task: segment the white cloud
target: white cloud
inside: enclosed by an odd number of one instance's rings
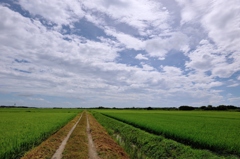
[[[208,71],[206,70],[211,70],[214,65],[219,62],[225,62],[225,59],[218,58],[221,57],[217,55],[218,50],[213,46],[215,45],[210,44],[209,41],[205,40],[202,40],[199,45],[197,49],[190,53],[189,54],[190,62],[187,62],[186,65],[188,67],[196,69],[203,70]]]
[[[215,25],[214,16],[221,10],[220,3],[206,1],[192,2],[185,0],[178,0],[182,8],[182,26],[177,18],[172,18],[176,12],[169,14],[168,9],[158,2],[153,0],[127,1],[92,0],[86,1],[63,1],[59,2],[54,0],[50,2],[38,1],[20,0],[19,4],[31,13],[33,17],[25,17],[5,6],[0,6],[0,52],[2,53],[0,67],[0,74],[1,92],[16,92],[20,94],[43,94],[47,96],[71,97],[81,100],[81,104],[87,104],[92,106],[108,104],[110,107],[114,104],[121,106],[123,103],[127,106],[138,104],[142,106],[150,105],[159,106],[177,106],[181,103],[197,104],[218,103],[225,99],[219,94],[225,92],[218,86],[238,86],[233,82],[226,82],[215,77],[229,78],[240,69],[240,60],[239,51],[237,47],[238,37],[231,36],[226,31],[231,31],[230,23],[233,27],[233,31],[238,35],[235,25],[238,18],[237,7],[230,6],[234,13],[226,11],[220,14]],[[83,37],[72,28],[72,34],[62,34],[59,30],[47,27],[39,21],[39,14],[51,23],[55,23],[61,27],[61,25],[69,25],[73,27],[74,23],[84,17],[102,30],[102,35],[96,36],[96,41],[90,40],[87,35]],[[142,51],[147,53],[130,54],[127,58],[118,53],[126,49]],[[34,96],[34,100],[45,102],[45,98]],[[190,60],[181,59],[183,53]],[[186,30],[194,28],[192,32],[183,30],[186,25]],[[157,57],[161,62],[150,57]],[[231,39],[233,43],[224,44],[224,42],[230,42]],[[201,28],[196,35],[197,27]],[[181,65],[185,62],[186,69]],[[220,34],[221,28],[225,30]],[[181,51],[181,56],[176,55]],[[228,35],[224,40],[224,34]],[[212,5],[203,6],[208,3]],[[128,31],[129,27],[133,30]],[[121,63],[117,60],[121,59]],[[229,22],[229,24],[222,23]]]
[[[228,85],[227,87],[235,87],[239,86],[239,83],[235,83],[235,84]]]
[[[107,43],[102,43],[86,40],[82,41],[81,38],[71,37],[71,41],[64,40],[62,35],[54,31],[48,32],[37,20],[32,22],[28,19],[23,17],[19,14],[10,10],[5,7],[0,7],[3,16],[0,28],[1,35],[0,40],[1,42],[0,49],[3,53],[5,60],[1,66],[2,81],[7,85],[9,90],[15,89],[15,91],[24,91],[28,92],[32,89],[36,92],[44,92],[50,88],[55,87],[47,93],[53,94],[56,93],[58,94],[69,89],[69,90],[73,87],[77,88],[86,86],[86,82],[92,78],[97,71],[94,65],[100,63],[114,61],[117,56],[118,58],[117,48],[113,48],[111,44]],[[13,62],[16,59],[23,59],[29,61],[28,63]],[[40,87],[43,89],[35,90],[33,87]],[[11,39],[15,41],[12,43],[6,43]],[[28,80],[33,81],[30,86]],[[101,83],[95,87],[102,87]],[[10,78],[8,81],[4,81],[8,78]],[[13,88],[12,86],[14,82],[15,86]],[[3,18],[8,16],[8,19]],[[23,71],[28,72],[30,73],[24,73]],[[24,78],[28,79],[25,82]],[[9,63],[13,63],[10,66]],[[21,87],[25,87],[23,90]],[[64,88],[69,87],[71,88]]]
[[[240,15],[239,11],[240,7],[240,2],[236,0],[225,1],[223,0],[213,0],[209,1],[205,0],[201,1],[177,0],[177,1],[182,8],[181,12],[182,16],[181,22],[183,26],[184,25],[191,26],[193,23],[195,26],[200,25],[199,30],[205,29],[201,32],[207,35],[206,39],[212,43],[207,43],[202,40],[196,50],[192,51],[189,55],[191,61],[186,63],[186,66],[199,70],[207,71],[208,70],[212,72],[213,76],[217,76],[221,78],[228,78],[232,75],[239,70],[240,63],[239,60],[239,55],[238,57],[240,51],[238,45],[240,42],[240,31],[239,27],[240,23]],[[228,9],[225,8],[228,6]]]
[[[147,60],[149,59],[142,54],[137,54],[135,57],[136,59],[141,60]]]
[[[146,41],[146,50],[149,54],[149,56],[153,57],[157,57],[161,60],[164,60],[166,55],[169,51],[173,50],[188,51],[184,48],[186,48],[188,41],[188,39],[186,35],[185,34],[176,32],[171,34],[170,37],[158,38],[151,39]],[[182,49],[184,50],[181,50]]]
[[[224,83],[220,82],[216,81],[218,82],[213,82],[209,83],[210,88],[212,87],[216,87],[224,85],[222,84]]]
[[[225,49],[225,50],[234,51],[238,50],[239,52],[239,47],[237,47],[240,41],[240,31],[239,27],[240,23],[240,12],[239,14],[240,6],[240,1],[236,0],[232,0],[228,1],[220,0],[222,1],[214,1],[209,7],[213,8],[208,12],[208,13],[203,16],[202,20],[202,24],[208,32],[209,37],[214,40],[214,41],[218,46],[219,47]],[[228,6],[228,9],[226,9],[226,6]]]
[[[102,13],[105,14],[113,19],[118,21],[119,22],[125,23],[139,29],[140,32],[144,32],[149,26],[149,24],[162,29],[166,29],[168,26],[167,22],[169,17],[169,14],[167,10],[162,8],[163,7],[160,2],[154,1],[141,0],[139,1],[119,1],[99,0],[89,0],[83,2],[84,7],[88,9],[88,10],[92,12],[97,11]]]
[[[182,70],[179,68],[171,66],[165,66],[164,68],[163,66],[163,71],[167,73],[169,75],[174,76],[178,75],[177,76],[182,74]]]
[[[239,70],[240,70],[239,65],[236,66],[235,64],[231,64],[223,63],[225,64],[218,65],[218,67],[213,68],[212,72],[213,76],[217,76],[221,78],[228,78],[232,76],[233,74]]]
[[[77,0],[67,1],[69,0],[60,0],[62,1],[54,0],[49,1],[45,0],[40,0],[42,1],[37,0],[33,1],[29,0],[19,0],[19,4],[26,10],[28,10],[31,14],[35,15],[39,15],[43,17],[51,22],[61,25],[69,25],[73,22],[77,21],[83,17],[84,16],[84,12],[81,7],[81,3]]]
[[[144,43],[140,40],[130,35],[118,32],[108,29],[104,31],[109,35],[116,37],[119,42],[124,45],[125,45],[126,48],[131,49],[139,50],[143,49]]]
[[[142,66],[144,71],[150,71],[155,70],[155,68],[147,64],[141,63]]]
[[[210,7],[213,2],[214,1],[204,0],[199,1],[183,0],[176,0],[181,7],[182,7],[181,14],[181,23],[182,25],[186,23],[192,22],[193,23],[197,21],[202,18],[202,15],[206,14],[207,11],[209,11]]]
[[[239,104],[240,101],[240,97],[231,97],[233,98],[229,98],[230,103],[231,102],[238,101]]]
[[[193,69],[200,71],[211,71],[212,75],[213,76],[217,76],[221,78],[228,78],[236,72],[239,71],[239,62],[235,60],[231,63],[227,62],[228,58],[225,54],[225,52],[223,52],[214,45],[210,43],[206,40],[202,40],[200,43],[200,44],[197,49],[192,52],[190,52],[188,56],[190,58],[190,62],[186,62],[186,66]]]

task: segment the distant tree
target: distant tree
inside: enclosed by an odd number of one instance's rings
[[[226,105],[220,105],[215,109],[220,110],[227,110],[228,109]]]
[[[191,106],[181,106],[180,105],[179,110],[194,110],[195,108]]]
[[[211,105],[206,106],[209,108],[210,108],[214,107]]]
[[[206,109],[204,110],[215,110],[215,109],[212,105],[208,105]]]
[[[200,109],[204,110],[208,107],[205,106],[201,106]]]
[[[150,107],[145,108],[148,110],[154,110],[152,109],[154,108]]]
[[[232,105],[228,105],[227,108],[230,109],[240,109],[237,107]]]

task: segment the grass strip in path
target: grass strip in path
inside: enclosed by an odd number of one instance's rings
[[[100,159],[98,156],[95,146],[93,142],[92,136],[91,134],[91,130],[88,118],[88,114],[87,116],[87,128],[88,142],[88,155],[89,159]]]
[[[69,132],[68,134],[62,142],[58,149],[57,149],[55,153],[52,157],[52,159],[61,159],[62,158],[62,154],[65,147],[70,136],[74,130],[81,119],[82,118],[82,114],[76,123]]]
[[[77,121],[81,115],[81,113],[80,113],[72,120],[66,125],[54,134],[47,139],[47,140],[43,142],[38,146],[34,148],[25,154],[21,159],[42,159],[51,158],[62,142],[67,135],[69,131]]]
[[[89,124],[90,122],[91,133],[94,143],[95,146],[99,157],[105,159],[129,159],[128,155],[127,154],[123,149],[123,148],[118,145],[110,136],[106,131],[97,121],[91,114],[88,114]]]
[[[83,112],[82,118],[81,119],[78,124],[77,124],[75,129],[72,133],[68,141],[64,150],[62,158],[67,159],[88,159],[88,144],[86,128],[87,127],[86,123],[86,112]]]

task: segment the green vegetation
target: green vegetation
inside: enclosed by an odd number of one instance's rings
[[[87,134],[86,130],[87,124],[86,112],[83,112],[82,116],[79,122],[76,126],[76,127],[70,137],[68,141],[64,150],[62,158],[65,159],[88,159],[88,141]]]
[[[8,158],[18,158],[24,154],[28,150],[32,148],[40,143],[49,136],[55,132],[76,116],[81,110],[73,109],[47,109],[25,108],[1,108],[0,111],[0,157],[1,159]]]
[[[168,138],[170,138],[185,144],[187,144],[197,148],[204,148],[209,149],[222,154],[234,154],[240,156],[240,140],[239,136],[240,128],[240,112],[210,111],[160,111],[152,110],[154,111],[140,110],[97,110],[108,116],[142,129],[153,134],[162,135]]]
[[[211,158],[236,158],[238,157],[230,156],[225,157],[221,156],[218,156],[207,150],[199,150],[193,149],[189,146],[186,146],[182,144],[169,139],[167,139],[161,136],[152,134],[124,123],[122,122],[106,116],[98,112],[92,111],[92,113],[99,123],[105,127],[110,135],[114,136],[121,146],[123,146],[125,150],[130,156],[132,158],[136,158],[140,159],[145,158],[153,159],[158,158]],[[113,113],[117,113],[119,111],[110,111]]]

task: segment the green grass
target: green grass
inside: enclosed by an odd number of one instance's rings
[[[113,136],[125,150],[129,154],[131,158],[143,159],[170,158],[186,159],[187,158],[196,159],[209,158],[213,159],[224,158],[235,159],[239,157],[231,155],[225,156],[220,156],[213,153],[207,150],[202,150],[194,149],[190,147],[177,142],[170,139],[167,139],[159,135],[155,135],[142,130],[127,124],[120,121],[106,116],[98,112],[92,111],[92,113],[99,123],[105,127],[109,134]]]
[[[106,115],[127,123],[151,133],[161,135],[192,146],[198,148],[205,148],[224,154],[235,154],[240,156],[240,139],[239,135],[240,129],[240,112],[208,111],[160,111],[126,110],[103,110],[99,111]]]
[[[24,108],[1,108],[0,111],[0,158],[19,158],[26,151],[37,145],[49,136],[55,132],[69,121],[75,117],[80,110],[60,109],[40,109],[28,108],[30,109]]]

